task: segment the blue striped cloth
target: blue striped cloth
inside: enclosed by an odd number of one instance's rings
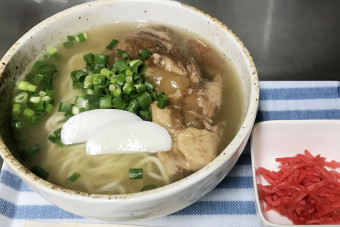
[[[255,199],[252,180],[251,160],[249,147],[248,145],[236,165],[224,180],[210,193],[194,204],[182,210],[168,216],[152,220],[133,223],[128,224],[155,226],[171,226],[182,225],[199,227],[200,226],[232,226],[253,227],[260,226],[255,209]],[[268,82],[260,82],[260,103],[259,110],[256,121],[299,119],[340,119],[340,82],[335,81],[323,82],[313,82],[309,81],[303,82]],[[53,222],[79,222],[94,223],[94,221],[69,213],[51,204],[35,193],[12,172],[5,163],[0,174],[0,226],[12,227],[19,227],[23,226],[26,220],[31,220]]]

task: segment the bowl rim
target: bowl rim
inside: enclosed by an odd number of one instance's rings
[[[52,23],[65,14],[69,14],[78,9],[86,7],[90,5],[99,5],[120,2],[149,2],[153,4],[157,4],[168,5],[174,7],[184,7],[189,10],[208,18],[223,30],[230,34],[240,47],[250,69],[250,87],[249,104],[243,121],[238,132],[233,139],[215,159],[199,170],[185,178],[170,184],[148,191],[125,194],[113,195],[89,193],[73,190],[56,185],[40,178],[32,173],[14,157],[5,144],[0,135],[0,155],[7,164],[24,180],[36,186],[45,191],[55,194],[62,194],[72,196],[82,200],[87,199],[91,200],[94,198],[103,200],[103,202],[108,201],[115,201],[143,199],[161,197],[168,192],[174,193],[183,189],[189,187],[188,181],[195,183],[209,175],[227,160],[234,155],[238,148],[242,146],[242,142],[248,137],[254,124],[259,102],[259,83],[257,71],[253,60],[249,52],[241,40],[232,32],[230,28],[214,17],[192,6],[172,0],[157,1],[159,0],[106,0],[104,1],[98,1],[83,3],[61,11],[42,21],[36,25],[27,32],[12,45],[0,61],[0,80],[2,77],[7,65],[18,49],[22,46],[35,30],[39,30],[46,24]]]

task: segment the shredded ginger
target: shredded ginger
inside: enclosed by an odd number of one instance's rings
[[[276,158],[276,162],[280,162],[279,171],[270,171],[261,167],[256,170],[267,180],[270,185],[265,185],[257,184],[259,197],[266,202],[266,211],[273,210],[289,218],[295,224],[303,224],[307,225],[316,224],[340,224],[340,173],[334,170],[328,170],[324,167],[329,167],[333,169],[340,167],[340,163],[333,160],[329,162],[324,158],[319,155],[314,156],[307,150],[302,154],[298,154],[293,157]]]

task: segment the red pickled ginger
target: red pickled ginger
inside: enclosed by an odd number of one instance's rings
[[[276,158],[276,162],[280,162],[279,171],[270,171],[261,167],[256,170],[271,184],[266,186],[259,184],[257,186],[258,188],[259,198],[266,202],[266,211],[270,210],[274,210],[290,219],[295,224],[340,224],[340,174],[334,170],[328,170],[324,167],[329,167],[334,169],[340,167],[340,162],[332,161],[328,162],[325,158],[319,155],[313,156],[309,151],[305,150],[304,154],[298,154],[293,157]]]

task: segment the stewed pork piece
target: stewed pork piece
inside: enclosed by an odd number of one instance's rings
[[[156,90],[160,92],[164,91],[167,95],[169,100],[167,107],[163,109],[158,108],[156,103],[151,104],[153,122],[165,127],[169,132],[173,141],[173,146],[171,150],[167,152],[159,152],[158,156],[165,167],[169,175],[175,178],[180,175],[186,175],[196,171],[204,166],[216,157],[218,153],[218,147],[223,129],[220,122],[218,125],[215,120],[221,106],[222,100],[222,80],[218,67],[216,67],[214,77],[210,74],[209,78],[200,71],[197,65],[202,63],[206,57],[209,57],[207,61],[214,62],[214,58],[218,59],[214,52],[200,40],[196,39],[190,39],[187,43],[189,51],[193,54],[189,57],[176,43],[174,39],[172,30],[162,26],[153,26],[127,34],[119,43],[116,48],[126,51],[130,56],[135,57],[139,51],[146,49],[151,52],[151,56],[146,60],[147,70],[144,77],[155,83]],[[113,54],[111,58],[117,57]],[[203,54],[207,56],[199,56]]]

